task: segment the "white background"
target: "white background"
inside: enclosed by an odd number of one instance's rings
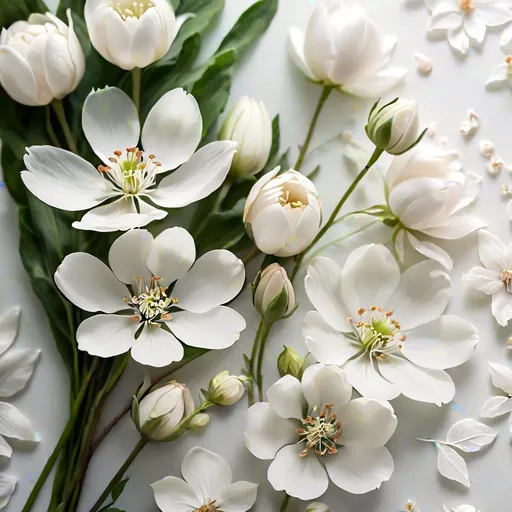
[[[460,277],[478,261],[475,235],[460,242],[443,246],[456,258],[453,273],[455,292],[449,311],[474,321],[482,338],[474,357],[465,365],[449,372],[458,386],[454,403],[441,408],[400,398],[392,402],[400,421],[395,435],[388,446],[395,460],[395,474],[380,490],[363,496],[352,496],[332,486],[323,499],[335,512],[393,512],[404,508],[408,498],[415,499],[423,512],[441,512],[443,503],[454,506],[469,502],[483,512],[509,509],[512,498],[510,479],[512,453],[505,417],[489,423],[500,433],[494,445],[478,454],[466,455],[471,483],[470,491],[437,475],[435,446],[415,441],[416,437],[442,437],[452,423],[467,417],[477,418],[482,404],[493,392],[486,362],[510,363],[505,341],[510,331],[495,325],[487,296],[468,290]],[[497,32],[488,35],[484,47],[463,58],[456,55],[445,40],[429,40],[427,36],[428,10],[420,3],[417,8],[405,7],[402,0],[361,0],[385,31],[400,37],[395,62],[410,69],[405,85],[396,91],[402,96],[419,100],[424,125],[439,121],[438,132],[448,137],[450,146],[460,149],[465,170],[481,174],[484,178],[476,210],[505,242],[510,241],[510,227],[506,212],[506,201],[501,198],[501,184],[511,181],[506,170],[495,180],[486,175],[485,163],[478,153],[478,141],[485,137],[495,143],[499,156],[512,163],[510,136],[512,121],[512,98],[509,90],[486,91],[483,84],[491,71],[502,59]],[[20,476],[18,488],[7,511],[19,512],[68,418],[68,382],[43,311],[33,293],[18,256],[17,212],[5,188],[0,188],[0,245],[2,249],[0,304],[4,309],[14,304],[22,305],[23,313],[18,345],[43,348],[42,358],[30,387],[13,401],[32,419],[43,440],[34,450],[16,451],[9,469]],[[293,68],[286,53],[287,29],[292,25],[305,28],[314,0],[281,0],[279,11],[265,38],[247,57],[234,79],[232,101],[245,94],[264,100],[271,114],[281,113],[282,149],[290,146],[295,157],[321,90],[308,82]],[[255,512],[278,511],[283,494],[274,492],[265,479],[268,462],[256,460],[245,448],[243,437],[246,419],[246,401],[228,409],[212,411],[210,425],[203,435],[189,435],[170,445],[148,445],[127,473],[131,479],[118,505],[130,512],[157,511],[149,484],[167,475],[179,476],[181,459],[193,445],[202,445],[221,454],[230,464],[237,479],[261,482]],[[181,371],[177,376],[196,392],[217,372],[226,369],[237,373],[242,365],[242,353],[249,352],[259,319],[253,310],[247,288],[234,305],[247,319],[248,326],[240,341],[229,350],[208,354]],[[137,433],[127,417],[111,434],[92,461],[80,511],[87,511],[137,441]],[[317,145],[347,129],[361,140],[368,104],[333,93],[324,112],[313,145]],[[353,176],[342,159],[340,140],[308,164],[311,169],[320,161],[323,168],[316,182],[327,214],[331,211]],[[277,325],[269,342],[265,365],[266,386],[277,380],[276,357],[286,342],[305,352],[300,333],[301,323],[310,306],[303,290],[302,279],[296,280],[301,307],[293,318]],[[105,409],[105,423],[123,407],[142,378],[142,367],[131,365]],[[204,46],[212,50],[252,0],[227,0],[226,11]],[[472,142],[466,143],[457,130],[471,107],[481,116],[481,129]],[[435,68],[429,78],[418,76],[412,56],[419,51],[431,57]],[[344,261],[349,245],[329,251],[334,260]],[[49,494],[47,488],[33,510],[44,512]],[[307,507],[294,499],[288,511],[303,511]],[[249,279],[253,278],[257,266],[248,269]],[[366,199],[366,207],[373,204],[371,197]]]

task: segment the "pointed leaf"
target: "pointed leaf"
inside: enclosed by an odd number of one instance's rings
[[[121,481],[116,485],[112,491],[111,496],[115,503],[119,498],[124,490],[125,487],[129,480],[129,478],[125,478],[125,479]]]
[[[9,397],[13,395],[24,388],[34,372],[35,365],[39,358],[41,351],[32,349],[21,349],[19,350],[11,350],[5,354],[0,359],[0,397]]]
[[[466,464],[464,460],[454,449],[447,446],[437,444],[438,454],[438,470],[444,477],[458,482],[468,488],[470,487],[469,478]]]
[[[494,386],[498,387],[510,395],[512,395],[512,371],[508,368],[500,364],[489,362],[489,368],[490,372]]]
[[[4,402],[0,402],[0,435],[10,438],[21,439],[19,440],[37,442],[38,438],[31,423],[14,405]]]
[[[476,452],[493,442],[497,435],[491,428],[473,419],[465,419],[454,424],[447,433],[447,443],[466,452]]]
[[[492,397],[485,402],[482,408],[480,415],[482,417],[489,418],[493,418],[512,412],[512,399],[508,397],[496,396],[497,397]]]

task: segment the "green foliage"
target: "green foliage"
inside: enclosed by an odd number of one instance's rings
[[[125,512],[118,508],[113,508],[113,507],[121,495],[125,488],[125,487],[129,480],[129,478],[126,478],[117,483],[111,493],[111,497],[112,501],[107,505],[99,509],[98,512]]]

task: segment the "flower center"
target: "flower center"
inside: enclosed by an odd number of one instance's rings
[[[150,0],[138,1],[122,0],[120,1],[111,3],[111,7],[118,13],[120,17],[124,20],[131,17],[135,18],[140,19],[145,12],[156,5]]]
[[[110,157],[111,166],[106,166],[100,165],[97,169],[122,191],[126,198],[150,192],[150,187],[154,185],[158,173],[161,166],[160,162],[155,161],[155,156],[150,154],[147,161],[143,161],[144,152],[136,148],[127,148],[125,156],[121,150],[116,150],[113,157]]]
[[[459,5],[460,7],[466,14],[474,10],[474,5],[473,0],[459,0]]]
[[[500,278],[503,283],[504,283],[506,287],[508,292],[512,293],[512,270],[504,270],[501,274]]]
[[[305,442],[306,446],[299,454],[300,458],[308,455],[309,450],[313,448],[317,455],[322,457],[327,454],[331,455],[337,452],[336,444],[339,440],[342,434],[342,422],[337,420],[336,414],[331,412],[334,404],[326,404],[315,419],[310,415],[302,420],[303,428],[296,429],[297,434],[303,438],[298,444]]]
[[[296,208],[302,208],[308,205],[309,203],[307,195],[304,190],[298,187],[292,186],[295,185],[291,183],[289,187],[285,185],[282,189],[279,198],[279,203],[284,207],[288,205],[293,209]]]
[[[200,508],[195,510],[194,512],[222,512],[221,510],[216,508],[215,506],[216,500],[208,500],[208,503],[204,504]]]

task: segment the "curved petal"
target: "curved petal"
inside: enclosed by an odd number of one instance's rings
[[[473,354],[479,338],[476,328],[468,321],[458,317],[449,315],[443,315],[437,319],[422,325],[408,332],[406,341],[403,343],[402,354],[412,362],[417,365],[425,368],[438,370],[456,367],[467,361]]]
[[[304,372],[302,379],[302,390],[305,398],[309,406],[309,414],[316,408],[317,414],[328,404],[332,404],[336,409],[348,403],[352,394],[352,388],[348,382],[343,370],[335,366],[326,366],[322,364],[316,364],[307,368]]]
[[[126,304],[123,300],[129,293],[127,287],[118,280],[107,266],[97,258],[87,253],[74,253],[65,257],[55,274],[55,281],[59,289],[73,304],[86,311],[93,312],[102,311],[106,313],[114,313],[127,308]]]
[[[146,325],[135,342],[131,349],[131,354],[132,358],[141,364],[159,368],[166,366],[174,362],[181,361],[184,355],[184,350],[182,345],[173,335],[157,325]]]
[[[341,333],[333,329],[317,311],[310,311],[306,316],[302,329],[302,333],[306,344],[313,357],[318,361],[325,364],[341,366],[361,351],[362,346],[348,339]]]
[[[7,46],[0,46],[0,84],[16,102],[30,106],[37,106],[50,103],[53,99],[51,94],[47,94],[43,97],[38,97],[38,86],[33,72],[28,62],[15,50]]]
[[[393,67],[380,70],[374,74],[362,77],[356,80],[349,80],[343,84],[342,91],[349,94],[365,98],[376,98],[384,94],[399,84],[404,78],[408,71],[406,68],[398,67]]]
[[[44,68],[44,76],[55,98],[60,99],[70,93],[73,88],[73,78],[75,75],[75,67],[68,45],[68,41],[64,35],[58,34],[51,34],[47,39],[42,55],[42,59]]]
[[[466,54],[469,48],[470,44],[469,38],[466,33],[462,25],[460,27],[452,28],[448,29],[447,33],[449,44],[456,50],[457,50],[464,55]]]
[[[479,44],[483,43],[486,33],[486,24],[476,11],[467,16],[464,17],[464,28],[468,36]]]
[[[159,276],[163,285],[169,285],[184,276],[194,263],[196,255],[195,241],[188,231],[179,227],[175,227],[165,230],[156,237],[154,241],[146,261],[147,266],[155,276]]]
[[[92,165],[77,155],[68,151],[49,146],[33,146],[28,149],[23,161],[28,169],[20,174],[25,185],[32,194],[45,203],[53,207],[70,211],[80,211],[96,206],[112,196],[114,188],[99,173]]]
[[[464,275],[464,279],[470,286],[487,294],[490,295],[497,293],[505,285],[501,280],[501,276],[499,272],[480,267],[473,267],[468,273]]]
[[[492,296],[492,313],[499,325],[503,326],[507,326],[510,319],[512,319],[512,293],[507,291],[506,287],[502,287],[501,289]]]
[[[430,22],[429,30],[446,30],[452,28],[459,28],[462,24],[462,16],[461,12],[457,12],[455,9],[450,11],[443,9],[436,9],[433,13]]]
[[[195,97],[179,88],[170,91],[163,95],[149,112],[142,131],[142,144],[146,153],[155,155],[157,160],[162,164],[162,170],[165,171],[174,169],[186,162],[194,153],[202,138],[202,119],[200,110]]]
[[[274,460],[270,465],[268,471],[267,476],[270,483],[276,491],[284,491],[291,496],[303,500],[310,500],[318,498],[325,493],[328,487],[329,481],[325,470],[316,454],[313,452],[304,457],[298,456],[304,447],[304,444],[294,444],[283,447],[277,454]]]
[[[11,458],[13,451],[12,447],[9,444],[1,435],[0,438],[0,457],[9,458],[7,459]],[[1,491],[0,493],[0,504],[1,502]],[[0,506],[0,511],[1,509],[1,504]],[[0,475],[2,474],[1,472]]]
[[[245,281],[245,268],[243,262],[228,250],[215,250],[207,253],[199,258],[189,272],[179,279],[173,291],[173,295],[179,300],[178,305],[181,309],[195,313],[205,313],[213,308],[231,301],[241,290]]]
[[[512,412],[512,399],[509,397],[499,396],[495,396],[487,400],[482,407],[480,414],[481,417],[488,418],[493,418],[501,416]]]
[[[245,433],[245,443],[249,451],[256,457],[264,460],[273,459],[278,451],[284,446],[289,444],[298,442],[299,440],[296,430],[301,424],[296,421],[282,418],[274,412],[269,403],[260,402],[253,405],[248,409],[247,427]]]
[[[479,256],[482,263],[487,269],[500,273],[505,269],[509,269],[512,265],[512,259],[509,255],[507,248],[501,240],[487,230],[480,230],[478,234],[479,238]]]
[[[289,29],[288,46],[289,55],[296,66],[305,76],[311,80],[316,81],[315,77],[309,68],[304,55],[304,48],[305,36],[303,32],[296,28],[293,27]]]
[[[452,215],[451,217],[434,227],[429,227],[421,229],[422,232],[427,235],[436,238],[452,240],[456,240],[464,237],[477,230],[487,227],[487,222],[484,221],[473,215]]]
[[[105,358],[119,355],[128,352],[136,342],[135,335],[141,324],[130,316],[116,315],[102,315],[100,314],[89,318],[82,322],[78,328],[76,336],[78,344],[78,349],[86,352],[91,355]]]
[[[344,490],[353,494],[364,494],[380,487],[382,483],[390,479],[394,470],[394,463],[391,455],[385,447],[371,449],[367,449],[356,447],[344,447],[335,455],[327,458],[326,463],[326,468],[330,478],[335,485]]]
[[[152,195],[152,199],[157,205],[169,208],[176,208],[186,206],[206,197],[219,188],[226,178],[236,151],[237,143],[230,141],[218,141],[209,144],[200,149],[186,162],[178,169],[168,176],[164,177],[157,189]]]
[[[221,490],[217,494],[218,497],[216,503],[217,508],[226,512],[246,512],[253,506],[256,501],[257,496],[258,484],[243,481],[239,481]]]
[[[276,414],[286,419],[294,418],[299,420],[305,417],[304,410],[307,405],[303,395],[301,382],[296,378],[290,375],[285,375],[269,388],[267,394],[269,403]]]
[[[303,210],[299,220],[294,229],[293,235],[284,248],[276,253],[277,256],[282,257],[288,257],[296,255],[306,249],[314,239],[319,230],[321,221],[321,213],[310,204]]]
[[[509,81],[508,73],[508,69],[509,65],[505,62],[502,63],[495,67],[492,71],[488,79],[486,80],[485,85],[490,88],[493,86],[498,87]]]
[[[18,331],[21,312],[21,308],[17,306],[8,310],[5,314],[0,317],[0,355],[2,355],[12,344],[16,338]]]
[[[486,25],[492,27],[501,25],[511,20],[512,20],[512,11],[506,2],[494,2],[488,1],[478,8],[477,13]]]
[[[178,478],[170,476],[151,484],[156,504],[162,512],[188,512],[200,508],[203,504],[199,499],[194,489],[189,484]]]
[[[0,401],[0,435],[8,438],[21,440],[24,441],[37,442],[39,437],[28,418],[23,414],[12,404]]]
[[[85,135],[95,154],[107,165],[111,165],[108,159],[114,156],[114,151],[120,151],[124,153],[127,148],[137,147],[140,135],[140,126],[136,107],[128,95],[117,87],[107,87],[103,89],[93,90],[87,97],[84,103],[82,113],[82,127]]]
[[[283,208],[278,204],[274,204],[265,208],[256,215],[250,227],[255,243],[259,250],[265,254],[276,254],[284,248],[292,236],[292,228]]]
[[[502,365],[495,363],[489,362],[489,369],[492,379],[493,385],[501,389],[508,394],[512,396],[512,371],[508,368]]]
[[[167,324],[173,333],[185,344],[194,347],[210,349],[223,349],[231,346],[239,339],[241,331],[245,329],[246,323],[243,317],[238,313],[232,309],[222,306],[218,306],[204,313],[195,313],[187,311],[181,311],[172,315],[172,319],[167,322]]]
[[[9,397],[24,389],[32,375],[42,350],[28,349],[15,349],[9,351],[0,358],[0,397]]]
[[[441,265],[448,270],[452,270],[453,266],[453,261],[448,253],[438,246],[430,242],[426,241],[420,241],[409,232],[407,232],[408,239],[414,249],[424,256],[432,260],[437,262]]]
[[[244,211],[244,216],[243,220],[245,221],[249,210],[258,196],[262,188],[271,180],[277,176],[280,171],[280,167],[279,166],[271,171],[263,175],[253,186],[250,191],[246,201],[246,205]]]
[[[0,509],[4,508],[9,503],[11,496],[15,489],[18,479],[16,476],[9,474],[5,472],[0,472]]]

